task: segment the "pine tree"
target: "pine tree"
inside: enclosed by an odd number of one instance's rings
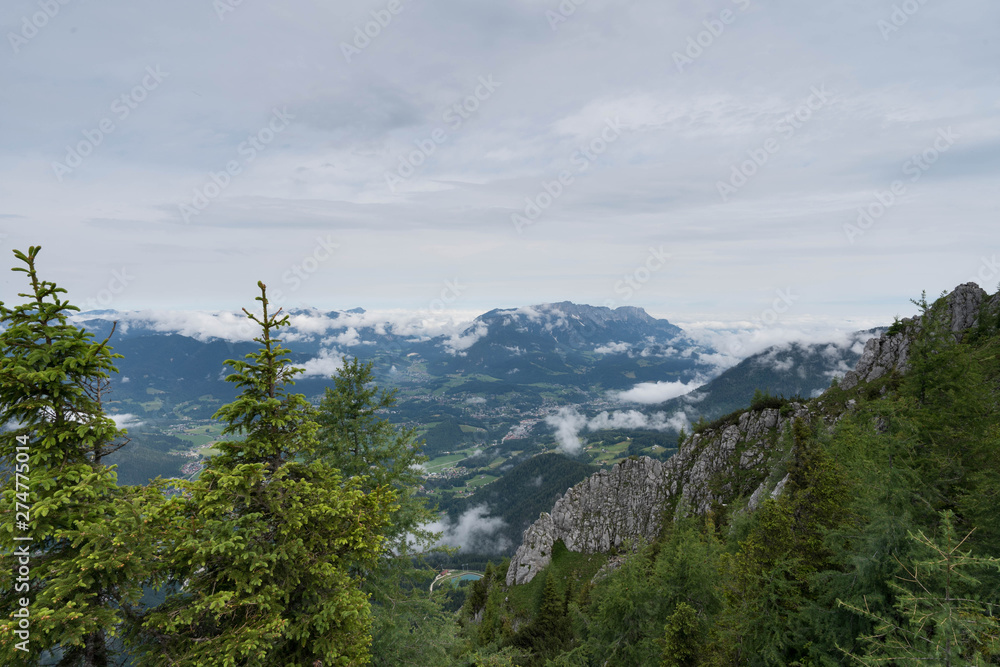
[[[870,651],[865,655],[847,653],[861,665],[893,664],[898,665],[985,665],[991,662],[988,657],[1000,651],[1000,621],[997,616],[998,606],[982,600],[980,583],[969,570],[1000,570],[1000,559],[974,556],[961,549],[969,536],[959,540],[954,525],[954,514],[946,511],[941,513],[941,536],[934,540],[921,531],[909,534],[921,553],[913,563],[903,567],[905,574],[892,584],[898,595],[896,605],[898,616],[891,617],[876,615],[869,609],[845,604],[852,611],[875,622],[877,626],[874,633],[863,638]]]
[[[795,420],[792,430],[792,447],[786,489],[777,499],[767,499],[751,517],[751,527],[735,554],[724,556],[724,584],[726,606],[719,619],[714,645],[716,664],[725,664],[729,661],[752,665],[784,665],[803,658],[813,637],[804,614],[817,597],[813,578],[822,570],[834,567],[832,552],[825,543],[825,534],[847,522],[847,488],[843,474],[802,420]]]
[[[228,361],[234,372],[227,379],[242,389],[240,396],[215,414],[226,424],[223,433],[237,438],[216,444],[221,453],[211,459],[197,480],[186,486],[189,525],[176,539],[171,556],[182,589],[149,615],[145,622],[147,652],[141,664],[219,665],[324,664],[362,664],[368,661],[370,613],[368,600],[349,568],[360,565],[370,567],[382,552],[393,493],[380,485],[364,490],[365,479],[344,480],[337,471],[319,462],[302,462],[315,453],[317,425],[313,409],[304,396],[288,391],[300,369],[289,365],[287,351],[274,335],[289,319],[270,312],[265,285],[260,282],[262,317],[243,310],[261,328],[260,349],[243,360]]]
[[[15,256],[27,266],[12,269],[27,274],[31,290],[19,295],[29,301],[11,309],[0,302],[0,321],[5,329],[0,334],[0,423],[11,427],[0,433],[0,468],[19,473],[4,480],[2,495],[4,543],[0,566],[5,573],[17,572],[22,565],[30,575],[0,582],[0,662],[9,665],[34,663],[45,651],[62,665],[107,665],[114,656],[111,644],[125,622],[123,609],[137,602],[151,576],[149,564],[158,546],[158,534],[152,527],[163,508],[160,488],[118,488],[114,471],[101,463],[102,456],[122,446],[124,433],[103,411],[102,398],[111,375],[116,372],[108,339],[96,343],[92,335],[70,324],[68,316],[79,309],[59,296],[67,291],[39,278],[35,262],[41,247],[31,246],[27,254],[14,250]],[[27,620],[20,616],[21,598],[29,601]],[[27,622],[30,642],[24,642],[22,620]]]

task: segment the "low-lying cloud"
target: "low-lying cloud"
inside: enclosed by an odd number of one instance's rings
[[[560,449],[571,456],[580,452],[583,446],[579,436],[582,431],[596,431],[610,429],[647,430],[665,431],[672,430],[690,429],[690,423],[684,412],[678,411],[671,416],[664,412],[658,412],[648,415],[636,410],[608,412],[604,411],[591,418],[587,418],[574,407],[560,407],[557,412],[546,417],[545,422],[554,428],[557,442]]]
[[[485,327],[468,330],[474,316],[470,313],[448,312],[438,314],[417,310],[406,310],[325,312],[314,309],[295,311],[290,314],[290,328],[282,330],[280,338],[288,343],[322,337],[330,344],[349,346],[365,344],[363,338],[366,331],[379,335],[392,334],[415,340],[426,341],[438,337],[447,337],[446,347],[451,351],[464,350],[485,334]],[[249,341],[260,334],[260,328],[242,312],[186,310],[140,310],[136,311],[101,311],[76,314],[72,319],[76,321],[95,319],[118,321],[120,333],[126,333],[131,326],[147,328],[155,332],[180,334],[204,342],[217,339],[233,342]]]
[[[125,413],[121,414],[116,414],[108,415],[114,422],[118,428],[132,428],[140,426],[144,424],[144,422],[138,419],[136,415],[129,413]]]
[[[312,377],[329,377],[337,373],[343,367],[344,353],[334,348],[324,348],[320,350],[319,355],[305,362],[302,367],[306,370],[300,376],[305,378]]]
[[[471,508],[465,512],[454,523],[445,517],[441,520],[424,526],[427,530],[442,534],[438,544],[457,547],[467,551],[477,553],[498,553],[509,549],[511,545],[509,538],[496,534],[507,525],[500,517],[491,517],[488,505],[482,504]]]
[[[702,386],[703,382],[693,382],[687,383],[679,381],[673,382],[665,381],[640,383],[631,389],[614,393],[615,397],[620,401],[644,404],[657,404],[686,394]]]

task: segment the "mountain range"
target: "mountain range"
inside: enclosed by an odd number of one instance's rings
[[[745,407],[758,390],[776,395],[811,397],[828,387],[831,380],[854,366],[871,331],[856,333],[837,343],[797,343],[769,348],[719,372],[719,353],[670,322],[634,307],[606,308],[562,302],[518,308],[490,310],[466,325],[449,328],[413,320],[389,321],[360,309],[345,311],[294,310],[281,336],[293,362],[308,371],[297,379],[296,389],[316,401],[328,386],[343,354],[372,362],[379,385],[398,390],[398,404],[385,416],[398,425],[416,427],[430,459],[428,470],[444,476],[428,479],[428,489],[454,522],[481,505],[503,517],[507,549],[542,507],[588,470],[609,466],[629,455],[642,454],[665,458],[674,452],[680,428]],[[245,316],[229,313],[170,313],[98,311],[79,314],[77,322],[100,337],[111,335],[120,375],[113,379],[108,411],[122,416],[134,442],[114,458],[123,482],[140,483],[155,475],[180,476],[197,470],[216,434],[210,416],[236,395],[225,360],[241,358],[258,347]],[[500,502],[508,489],[522,489],[524,481],[515,479],[538,453],[571,454],[575,466],[549,464],[567,472],[542,476],[525,513],[517,503]]]

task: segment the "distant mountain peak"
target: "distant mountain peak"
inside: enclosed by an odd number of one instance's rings
[[[596,306],[585,304],[579,304],[569,301],[562,301],[524,306],[517,308],[495,309],[481,315],[477,320],[487,322],[498,317],[524,317],[532,321],[553,315],[574,318],[594,324],[605,324],[609,322],[650,324],[655,322],[668,323],[667,320],[660,320],[649,315],[643,308],[634,306],[621,306],[613,309],[607,306]]]

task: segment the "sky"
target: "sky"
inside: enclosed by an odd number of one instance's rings
[[[470,316],[492,309],[566,300],[614,307],[630,305],[697,329],[747,321],[770,327],[860,328],[914,313],[909,299],[975,281],[992,293],[1000,282],[996,226],[1000,200],[1000,5],[993,0],[852,0],[830,3],[754,0],[659,1],[563,0],[317,2],[305,0],[174,0],[157,3],[73,0],[6,0],[0,13],[0,252],[13,267],[12,249],[40,245],[42,276],[68,289],[73,303],[113,309],[234,310],[253,304],[259,279],[285,307],[362,308]],[[0,299],[10,302],[22,288],[23,275],[2,273]]]

